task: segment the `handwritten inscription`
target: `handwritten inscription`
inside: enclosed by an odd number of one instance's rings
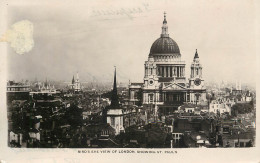
[[[114,15],[124,15],[128,17],[129,18],[133,18],[134,13],[135,14],[142,13],[145,11],[148,11],[149,9],[149,4],[145,3],[142,4],[142,5],[138,7],[128,8],[112,9],[105,9],[101,10],[101,9],[96,10],[92,10],[92,12],[91,16],[104,16],[111,15],[109,16]]]

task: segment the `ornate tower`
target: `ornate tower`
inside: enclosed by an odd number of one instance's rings
[[[189,86],[191,93],[190,91],[189,98],[189,102],[198,104],[202,104],[206,102],[206,90],[204,86],[204,80],[202,77],[202,66],[200,63],[199,56],[197,50],[197,48],[195,54],[192,64],[191,62],[191,72],[189,80]]]
[[[197,50],[197,48],[195,54],[193,61],[191,65],[191,72],[190,76],[189,83],[191,89],[203,89],[204,87],[204,81],[202,77],[202,65],[200,63],[199,56]]]
[[[79,75],[77,71],[76,80],[74,84],[74,88],[75,92],[79,92],[81,89],[79,78]],[[74,78],[74,77],[73,76],[73,78]]]
[[[166,17],[166,12],[164,12],[164,19],[162,29],[161,37],[169,37],[168,31],[168,27]]]
[[[75,81],[74,76],[73,74],[72,82],[70,86],[73,91],[75,86]]]

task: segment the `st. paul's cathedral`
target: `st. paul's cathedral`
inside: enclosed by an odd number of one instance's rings
[[[162,27],[162,31],[160,37],[152,44],[148,58],[144,65],[145,72],[144,76],[143,83],[129,83],[129,102],[134,105],[140,104],[144,106],[153,109],[156,113],[160,112],[169,113],[174,112],[177,108],[185,103],[192,104],[201,105],[206,103],[206,90],[204,84],[204,80],[202,76],[202,66],[200,62],[198,53],[196,49],[193,61],[190,66],[191,73],[187,83],[185,72],[185,61],[182,60],[180,50],[178,45],[173,39],[169,37],[166,15],[164,13],[164,18]]]

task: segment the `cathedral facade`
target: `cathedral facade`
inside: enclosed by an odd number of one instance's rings
[[[152,44],[148,58],[144,65],[145,74],[144,75],[143,83],[130,83],[129,88],[130,103],[136,105],[136,103],[141,102],[144,107],[153,108],[156,113],[167,114],[174,112],[177,108],[185,103],[189,103],[199,105],[206,103],[206,90],[204,84],[204,80],[202,76],[202,66],[200,62],[199,57],[197,50],[196,50],[192,64],[190,66],[191,73],[189,78],[187,80],[185,74],[186,66],[185,61],[182,60],[180,50],[178,45],[173,39],[169,37],[166,16],[165,14],[162,27],[162,32],[159,38]],[[142,96],[138,96],[139,93]]]

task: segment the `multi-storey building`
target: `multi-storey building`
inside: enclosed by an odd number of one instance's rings
[[[7,102],[9,103],[14,100],[28,100],[29,98],[29,93],[31,89],[30,90],[30,85],[26,83],[17,83],[13,81],[8,81],[7,86]]]

